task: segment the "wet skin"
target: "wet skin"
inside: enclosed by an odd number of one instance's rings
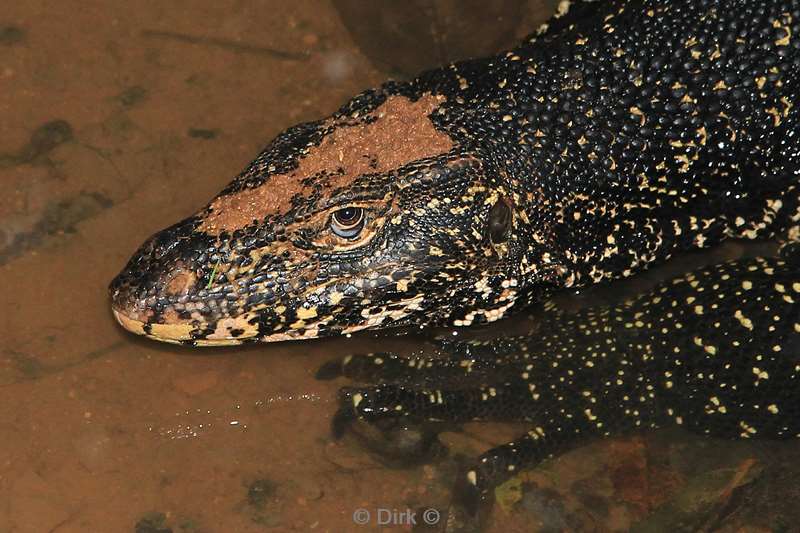
[[[519,47],[490,58],[465,61],[360,94],[327,119],[290,128],[269,144],[254,162],[201,211],[147,241],[111,285],[113,312],[124,328],[159,340],[196,345],[299,339],[405,325],[468,325],[492,322],[558,291],[630,276],[681,251],[711,246],[729,238],[796,240],[800,232],[798,112],[795,101],[800,93],[800,1],[618,1],[564,3],[561,15]],[[555,312],[540,334],[478,346],[458,345],[446,361],[422,366],[389,356],[346,358],[326,374],[358,377],[378,385],[344,389],[337,425],[355,420],[459,421],[497,419],[529,420],[534,427],[519,439],[488,452],[458,479],[459,506],[472,516],[495,484],[516,472],[594,437],[677,424],[705,434],[733,438],[796,437],[798,306],[797,252],[790,245],[783,261],[774,258],[714,267],[677,280],[624,305],[571,316]]]

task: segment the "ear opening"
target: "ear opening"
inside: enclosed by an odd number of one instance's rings
[[[513,211],[509,202],[505,197],[500,197],[491,208],[488,215],[488,226],[489,236],[493,244],[499,244],[503,243],[507,240],[513,221]]]

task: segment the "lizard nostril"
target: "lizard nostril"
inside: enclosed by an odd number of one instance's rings
[[[510,228],[513,216],[512,212],[508,204],[504,198],[499,198],[490,210],[488,219],[489,229],[489,235],[493,243],[503,243],[507,238],[508,229]]]

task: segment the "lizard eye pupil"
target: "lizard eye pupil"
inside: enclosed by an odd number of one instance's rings
[[[364,223],[364,212],[362,208],[356,207],[348,207],[335,211],[332,216],[330,225],[333,232],[340,237],[345,238],[354,238],[362,231]]]

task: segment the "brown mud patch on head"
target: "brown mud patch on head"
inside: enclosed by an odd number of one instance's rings
[[[369,115],[376,119],[370,123],[348,125],[345,117],[336,121],[332,132],[324,137],[319,146],[310,148],[300,160],[298,168],[292,172],[272,175],[260,186],[216,198],[210,205],[211,211],[205,218],[198,229],[213,235],[242,228],[269,215],[287,213],[291,200],[297,194],[310,194],[313,189],[300,183],[303,179],[323,172],[331,177],[327,185],[329,191],[349,185],[359,176],[369,173],[384,173],[398,168],[410,162],[448,152],[454,146],[449,136],[435,129],[428,116],[446,99],[442,96],[435,96],[427,93],[414,102],[403,96],[391,96]]]

